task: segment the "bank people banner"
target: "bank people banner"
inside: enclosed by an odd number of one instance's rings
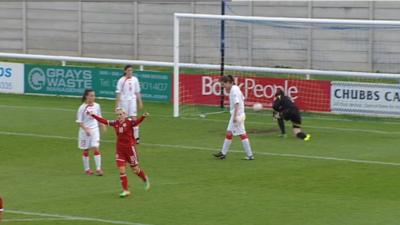
[[[1,62],[0,63],[0,93],[17,93],[21,94],[24,93],[24,64],[15,63]]]
[[[303,110],[323,112],[330,112],[330,92],[331,81],[289,79],[262,77],[236,77],[235,83],[239,86],[246,99],[246,105],[250,106],[256,103],[261,103],[266,107],[271,108],[275,93],[279,89],[284,90],[287,95]],[[219,81],[220,75],[181,74],[180,79],[181,103],[186,104],[215,105],[220,105],[221,85]],[[227,96],[225,100],[228,105],[228,98]]]
[[[332,81],[331,92],[331,111],[336,113],[355,114],[394,116],[400,116],[400,85],[398,84],[365,83],[353,82],[344,82]]]
[[[115,90],[117,81],[122,75],[122,69],[109,69],[85,67],[56,66],[34,65],[26,64],[25,67],[25,93],[45,94],[58,95],[77,96],[81,96],[85,89],[91,88],[96,91],[97,96],[101,97],[114,98],[115,96]],[[166,73],[151,71],[135,71],[135,76],[137,76],[141,84],[143,99],[151,101],[164,101],[169,102],[171,98],[171,76]]]

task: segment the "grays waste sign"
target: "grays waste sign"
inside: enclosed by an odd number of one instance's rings
[[[85,89],[93,88],[93,70],[89,68],[73,67],[51,66],[33,65],[25,64],[25,93],[51,94],[58,95],[70,95],[77,96],[82,95]]]
[[[98,97],[115,98],[115,92],[117,81],[123,74],[122,69],[111,69],[103,68],[81,67],[55,66],[35,65],[25,64],[25,93],[42,94],[58,95],[77,96],[81,96],[85,89],[91,89],[95,90]],[[171,76],[167,73],[152,71],[134,71],[135,75],[139,79],[142,91],[141,92],[144,100],[167,102],[171,100],[171,91],[172,81]]]

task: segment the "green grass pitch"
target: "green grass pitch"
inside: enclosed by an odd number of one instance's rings
[[[151,178],[152,190],[146,193],[141,182],[132,172],[128,175],[133,196],[126,199],[118,198],[120,187],[117,169],[114,160],[114,133],[112,129],[102,136],[101,146],[105,177],[85,176],[82,171],[81,154],[76,141],[78,127],[75,122],[75,114],[80,103],[78,98],[26,96],[0,94],[0,194],[6,201],[6,211],[3,216],[3,224],[71,225],[98,224],[185,225],[371,225],[399,225],[400,199],[400,158],[399,149],[400,121],[393,119],[367,118],[309,114],[304,117],[304,130],[313,134],[313,140],[307,143],[290,136],[286,139],[279,139],[270,114],[248,114],[247,127],[256,158],[253,162],[240,160],[244,156],[239,139],[235,139],[230,153],[225,161],[216,160],[210,155],[219,149],[223,141],[228,118],[228,114],[216,114],[203,119],[199,117],[174,119],[171,115],[171,104],[145,103],[145,107],[152,115],[142,124],[141,131],[142,143],[139,147],[141,166]],[[105,117],[113,118],[113,101],[99,100]]]

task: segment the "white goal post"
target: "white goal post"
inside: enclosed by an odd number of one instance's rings
[[[350,25],[373,26],[392,26],[400,29],[400,21],[376,20],[356,20],[334,19],[297,18],[271,17],[240,16],[228,15],[195,14],[190,13],[174,13],[174,26],[173,33],[174,37],[173,46],[173,68],[173,117],[180,117],[180,69],[184,64],[186,68],[188,68],[187,63],[180,63],[180,24],[183,19],[192,19],[205,20],[203,19],[222,21],[237,21],[241,22],[245,21],[250,22],[278,22],[300,24],[310,24],[308,25],[323,24]],[[385,79],[400,80],[400,75],[395,73],[384,73],[362,72],[335,70],[301,69],[267,67],[259,67],[236,65],[225,65],[225,70],[253,72],[264,72],[280,74],[316,75],[323,76],[348,77],[374,78],[379,79]],[[192,64],[188,67],[197,68],[218,70],[221,65],[197,64]]]

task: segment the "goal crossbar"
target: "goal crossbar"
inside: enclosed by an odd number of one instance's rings
[[[377,25],[400,26],[400,21],[388,20],[370,20],[348,19],[330,19],[308,18],[270,17],[246,16],[226,15],[204,14],[182,13],[176,13],[173,15],[177,18],[183,18],[204,19],[227,20],[245,21],[249,21],[280,22],[300,23],[315,24],[336,24],[345,25],[343,24],[352,25]]]

